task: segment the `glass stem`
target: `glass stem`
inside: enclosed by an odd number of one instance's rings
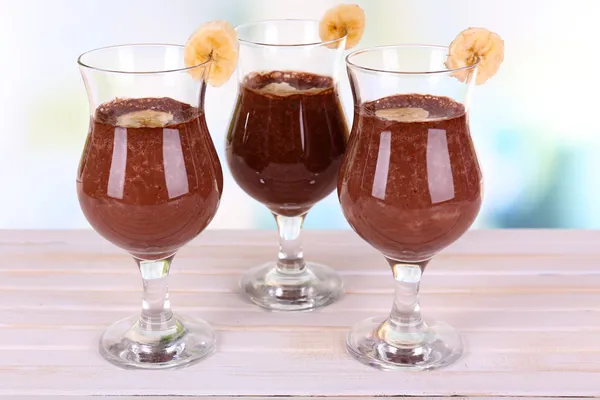
[[[135,258],[137,263],[142,277],[144,290],[141,315],[139,321],[139,325],[138,329],[143,333],[150,334],[153,332],[163,332],[176,329],[176,322],[170,305],[168,287],[168,276],[174,255],[164,259],[155,261],[148,261]]]
[[[424,321],[422,316],[418,297],[420,284],[423,271],[429,260],[416,263],[405,263],[394,260],[388,259],[394,276],[394,301],[390,315],[388,319],[381,327],[379,333],[386,342],[399,347],[409,347],[424,342],[428,333],[428,328]]]
[[[306,267],[303,255],[301,239],[301,232],[306,213],[301,215],[290,217],[274,214],[278,226],[279,236],[279,252],[277,266],[277,273],[284,275],[297,275],[303,273]]]

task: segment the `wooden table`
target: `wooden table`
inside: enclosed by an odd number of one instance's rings
[[[276,256],[276,233],[271,231],[209,231],[180,251],[174,262],[171,284],[174,311],[205,318],[219,330],[218,352],[198,364],[178,371],[124,371],[105,362],[96,351],[100,332],[112,321],[139,311],[142,285],[134,263],[125,253],[104,241],[92,231],[0,231],[0,397],[31,396],[48,399],[58,395],[153,396],[272,396],[337,397],[414,396],[418,398],[456,396],[490,399],[496,397],[600,397],[600,231],[497,230],[493,231],[472,231],[430,263],[423,280],[421,301],[426,317],[440,318],[461,330],[466,343],[466,354],[449,369],[427,372],[378,372],[358,363],[345,352],[344,339],[348,327],[365,317],[388,312],[392,301],[392,277],[383,258],[349,231],[305,231],[305,254],[312,260],[332,265],[345,277],[346,294],[339,302],[315,313],[268,313],[242,301],[237,294],[238,275],[249,267]]]

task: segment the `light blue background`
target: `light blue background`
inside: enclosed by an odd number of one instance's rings
[[[476,88],[471,116],[473,136],[485,175],[485,205],[474,227],[600,228],[600,207],[595,200],[600,195],[599,158],[600,127],[597,123],[600,85],[597,17],[600,13],[600,0],[365,0],[357,1],[367,12],[366,34],[358,47],[398,43],[449,44],[458,31],[470,26],[483,26],[499,33],[506,42],[505,62],[496,78]],[[338,0],[20,0],[4,1],[0,15],[0,228],[89,228],[80,210],[75,193],[75,172],[87,130],[88,114],[86,94],[75,62],[79,53],[107,45],[142,42],[184,43],[191,32],[206,20],[225,19],[234,24],[270,18],[318,18]],[[240,191],[224,165],[226,186],[220,210],[210,228],[262,228],[275,226],[268,211]],[[225,133],[238,86],[234,76],[226,86],[208,89],[206,110],[210,129],[222,161]],[[334,193],[309,212],[306,228],[348,228]],[[352,107],[348,84],[344,80],[341,89],[346,111]]]

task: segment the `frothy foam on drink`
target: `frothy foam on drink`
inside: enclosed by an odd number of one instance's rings
[[[99,121],[121,127],[126,128],[159,128],[185,122],[197,116],[201,111],[196,107],[175,100],[170,98],[163,97],[161,98],[118,98],[102,104],[96,110],[94,118]]]
[[[271,97],[280,97],[321,94],[329,90],[334,90],[334,80],[330,77],[305,72],[287,71],[272,71],[268,72],[260,72],[250,73],[244,80],[242,84],[245,87],[257,93]]]

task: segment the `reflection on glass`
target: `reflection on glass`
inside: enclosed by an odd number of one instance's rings
[[[438,129],[428,128],[427,151],[426,157],[427,161],[427,177],[429,190],[432,204],[438,203],[453,199],[455,195],[452,168],[450,158],[447,138],[445,129]]]
[[[125,182],[125,172],[127,161],[127,128],[116,127],[114,131],[114,135],[111,161],[108,179],[108,185],[107,192],[108,196],[117,199],[123,199],[123,195]],[[83,168],[87,163],[83,162],[82,165]],[[85,151],[90,151],[89,146]],[[86,154],[84,157],[87,160]]]
[[[385,131],[381,132],[373,182],[373,188],[371,194],[374,197],[385,201],[385,194],[387,186],[390,162],[391,150],[391,131]]]
[[[171,129],[165,128],[163,131],[163,148],[164,172],[169,200],[189,193],[188,173],[185,164],[185,159],[178,129]]]

